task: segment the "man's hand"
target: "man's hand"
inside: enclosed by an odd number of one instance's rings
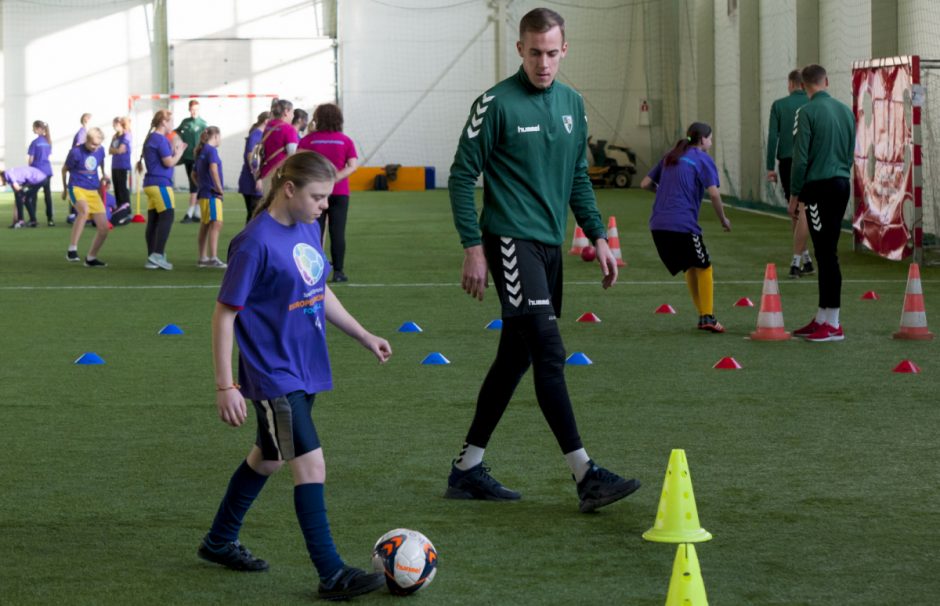
[[[777,174],[775,171],[771,170],[767,172],[767,176],[766,177],[767,181],[774,183],[777,182]]]
[[[617,263],[606,239],[601,238],[595,241],[596,258],[601,267],[603,276],[602,281],[602,288],[607,289],[617,282],[618,270]]]
[[[482,245],[477,245],[465,248],[465,256],[463,264],[461,286],[469,295],[482,301],[484,297],[484,291],[488,287],[487,266]]]
[[[791,194],[789,201],[788,210],[788,214],[794,219],[799,220],[799,202],[797,196]]]

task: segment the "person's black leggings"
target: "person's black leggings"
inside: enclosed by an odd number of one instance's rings
[[[325,225],[328,216],[329,220],[328,228],[330,239],[330,260],[335,271],[343,272],[346,247],[345,231],[347,220],[349,201],[349,195],[330,195],[329,200],[329,209],[318,218],[321,231],[321,245],[325,236]]]
[[[840,308],[842,279],[838,256],[838,245],[843,220],[851,191],[849,179],[839,177],[806,183],[800,194],[800,201],[804,202],[809,231],[813,244],[818,267],[818,285],[819,293],[818,306],[823,309]]]
[[[130,193],[128,187],[128,170],[126,169],[112,168],[112,182],[114,186],[115,197],[119,208],[124,203],[130,203]]]
[[[158,213],[155,209],[149,209],[148,214],[145,236],[148,251],[148,255],[155,253],[164,255],[167,241],[173,224],[175,213],[174,209],[168,209]]]
[[[246,208],[246,224],[250,221],[254,213],[255,209],[260,202],[263,196],[257,195],[253,195],[243,194],[244,199]]]

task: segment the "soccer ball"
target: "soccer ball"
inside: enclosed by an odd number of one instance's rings
[[[414,593],[429,584],[437,573],[437,553],[432,543],[421,532],[403,528],[398,528],[388,532],[378,539],[371,554],[374,571],[384,573],[389,591],[394,595],[404,596]]]

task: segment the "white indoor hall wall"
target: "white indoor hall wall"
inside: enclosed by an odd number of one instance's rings
[[[306,0],[268,0],[261,2],[242,0],[167,0],[169,90],[140,92],[168,92],[176,94],[221,95],[273,94],[293,102],[295,107],[311,114],[317,104],[336,101],[336,86],[334,42],[330,35],[325,2]],[[223,137],[219,149],[227,189],[234,189],[243,163],[244,140],[257,115],[270,107],[271,98],[259,97],[254,99],[205,98],[200,100],[200,115],[209,124],[220,128]],[[157,104],[142,102],[135,107],[142,130],[146,128]],[[170,102],[176,125],[188,115],[188,98]],[[181,166],[176,172],[175,182],[178,189],[187,183]]]
[[[775,100],[788,96],[787,81],[789,72],[800,67],[797,63],[797,23],[796,0],[760,0],[760,112],[763,126],[761,138],[762,166],[765,173],[770,111],[771,106]],[[764,181],[765,185],[762,189],[762,201],[775,206],[786,206],[786,202],[781,184]]]
[[[727,3],[716,1],[714,9],[715,31],[715,120],[713,142],[713,155],[718,169],[722,193],[740,198],[741,186],[740,152],[741,127],[740,60],[739,25],[736,13],[728,14]]]
[[[91,0],[76,0],[55,5],[14,0],[4,0],[0,5],[2,13],[3,69],[3,103],[0,118],[3,146],[0,162],[5,166],[25,166],[28,144],[34,137],[31,127],[33,121],[38,119],[49,123],[52,139],[53,189],[61,189],[60,171],[83,113],[93,114],[91,125],[101,127],[108,139],[112,133],[112,118],[126,113],[128,95],[131,91],[149,87],[152,75],[150,54],[153,20],[153,3],[133,0],[102,3]]]
[[[545,3],[530,1],[505,2],[501,65],[497,66],[496,4],[486,1],[457,3],[445,0],[397,0],[393,3],[368,0],[339,3],[338,36],[340,64],[341,102],[346,119],[345,130],[356,141],[363,164],[380,166],[391,163],[435,167],[437,187],[445,187],[459,138],[475,98],[500,80],[516,72],[521,63],[516,48],[519,20],[526,12]],[[643,64],[643,4],[606,1],[579,6],[552,6],[564,16],[569,50],[559,70],[559,80],[577,89],[584,96],[590,132],[596,138],[636,148],[649,161],[649,128],[637,125],[640,99],[647,96]]]
[[[898,0],[898,50],[900,55],[920,55],[922,59],[940,60],[940,3],[935,0]]]
[[[851,107],[852,103],[851,87],[852,62],[871,58],[872,2],[877,0],[819,0],[819,62],[827,71],[830,85],[829,94]]]
[[[474,99],[496,82],[495,26],[491,19],[493,12],[484,2],[454,4],[431,0],[400,0],[393,4],[368,0],[340,2],[338,9],[338,38],[340,67],[341,103],[345,118],[344,131],[356,142],[361,165],[378,166],[393,164],[436,167],[438,185],[445,186],[458,139]]]

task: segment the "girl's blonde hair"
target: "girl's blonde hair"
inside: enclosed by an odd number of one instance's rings
[[[144,150],[150,137],[161,124],[172,116],[172,112],[167,109],[161,109],[155,112],[150,125],[150,129],[142,147],[140,157],[136,165],[136,170],[138,173],[142,173],[144,169],[144,160],[143,158]]]
[[[320,154],[312,151],[301,151],[291,156],[274,171],[274,175],[271,181],[271,188],[262,203],[257,206],[252,216],[254,217],[269,208],[279,190],[288,182],[292,182],[298,190],[313,182],[334,182],[336,177],[336,170],[332,162]]]

